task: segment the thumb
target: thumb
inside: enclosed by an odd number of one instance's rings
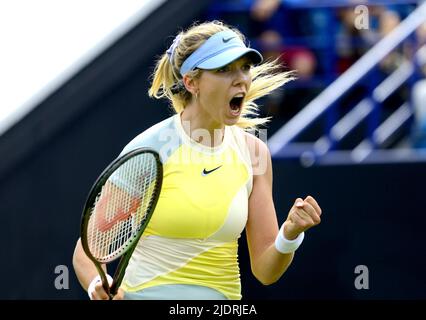
[[[299,198],[297,198],[294,205],[299,208],[302,208],[304,204],[304,203],[303,199]]]

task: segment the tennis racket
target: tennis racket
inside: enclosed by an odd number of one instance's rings
[[[98,178],[92,187],[85,204],[81,221],[81,243],[86,254],[93,262],[101,278],[103,287],[111,299],[116,294],[124,276],[130,258],[154,211],[161,190],[163,173],[162,165],[158,152],[145,148],[138,148],[118,158],[107,167]],[[110,287],[105,272],[101,265],[111,262],[121,257],[114,274],[113,281]]]

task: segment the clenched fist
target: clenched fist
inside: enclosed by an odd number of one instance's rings
[[[316,200],[311,196],[307,196],[304,200],[298,197],[290,210],[287,218],[284,224],[284,235],[286,239],[291,240],[295,239],[301,233],[316,225],[318,225],[321,221],[321,215],[322,211]]]

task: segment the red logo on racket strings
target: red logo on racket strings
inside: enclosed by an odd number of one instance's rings
[[[111,197],[110,193],[105,193],[101,198],[96,206],[96,224],[99,230],[103,232],[110,230],[115,224],[121,221],[128,219],[131,215],[135,213],[141,204],[141,200],[136,198],[131,200],[131,203],[127,211],[121,207],[116,208],[113,218],[109,222],[106,218],[106,213],[107,205],[108,201]]]

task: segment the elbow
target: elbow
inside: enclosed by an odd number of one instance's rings
[[[262,285],[267,286],[271,285],[275,283],[279,280],[280,277],[274,277],[270,275],[270,276],[263,274],[254,270],[252,270],[252,272],[255,277]]]
[[[258,277],[256,276],[257,279],[262,285],[267,286],[271,285],[277,282],[279,278],[273,279],[275,278]]]
[[[267,286],[271,285],[277,282],[283,275],[287,270],[288,269],[288,265],[287,265],[277,270],[278,269],[273,270],[269,269],[255,268],[252,267],[252,272],[255,277],[262,285]]]
[[[264,279],[258,279],[258,280],[262,285],[267,286],[274,284],[277,280],[276,278],[276,280]]]

